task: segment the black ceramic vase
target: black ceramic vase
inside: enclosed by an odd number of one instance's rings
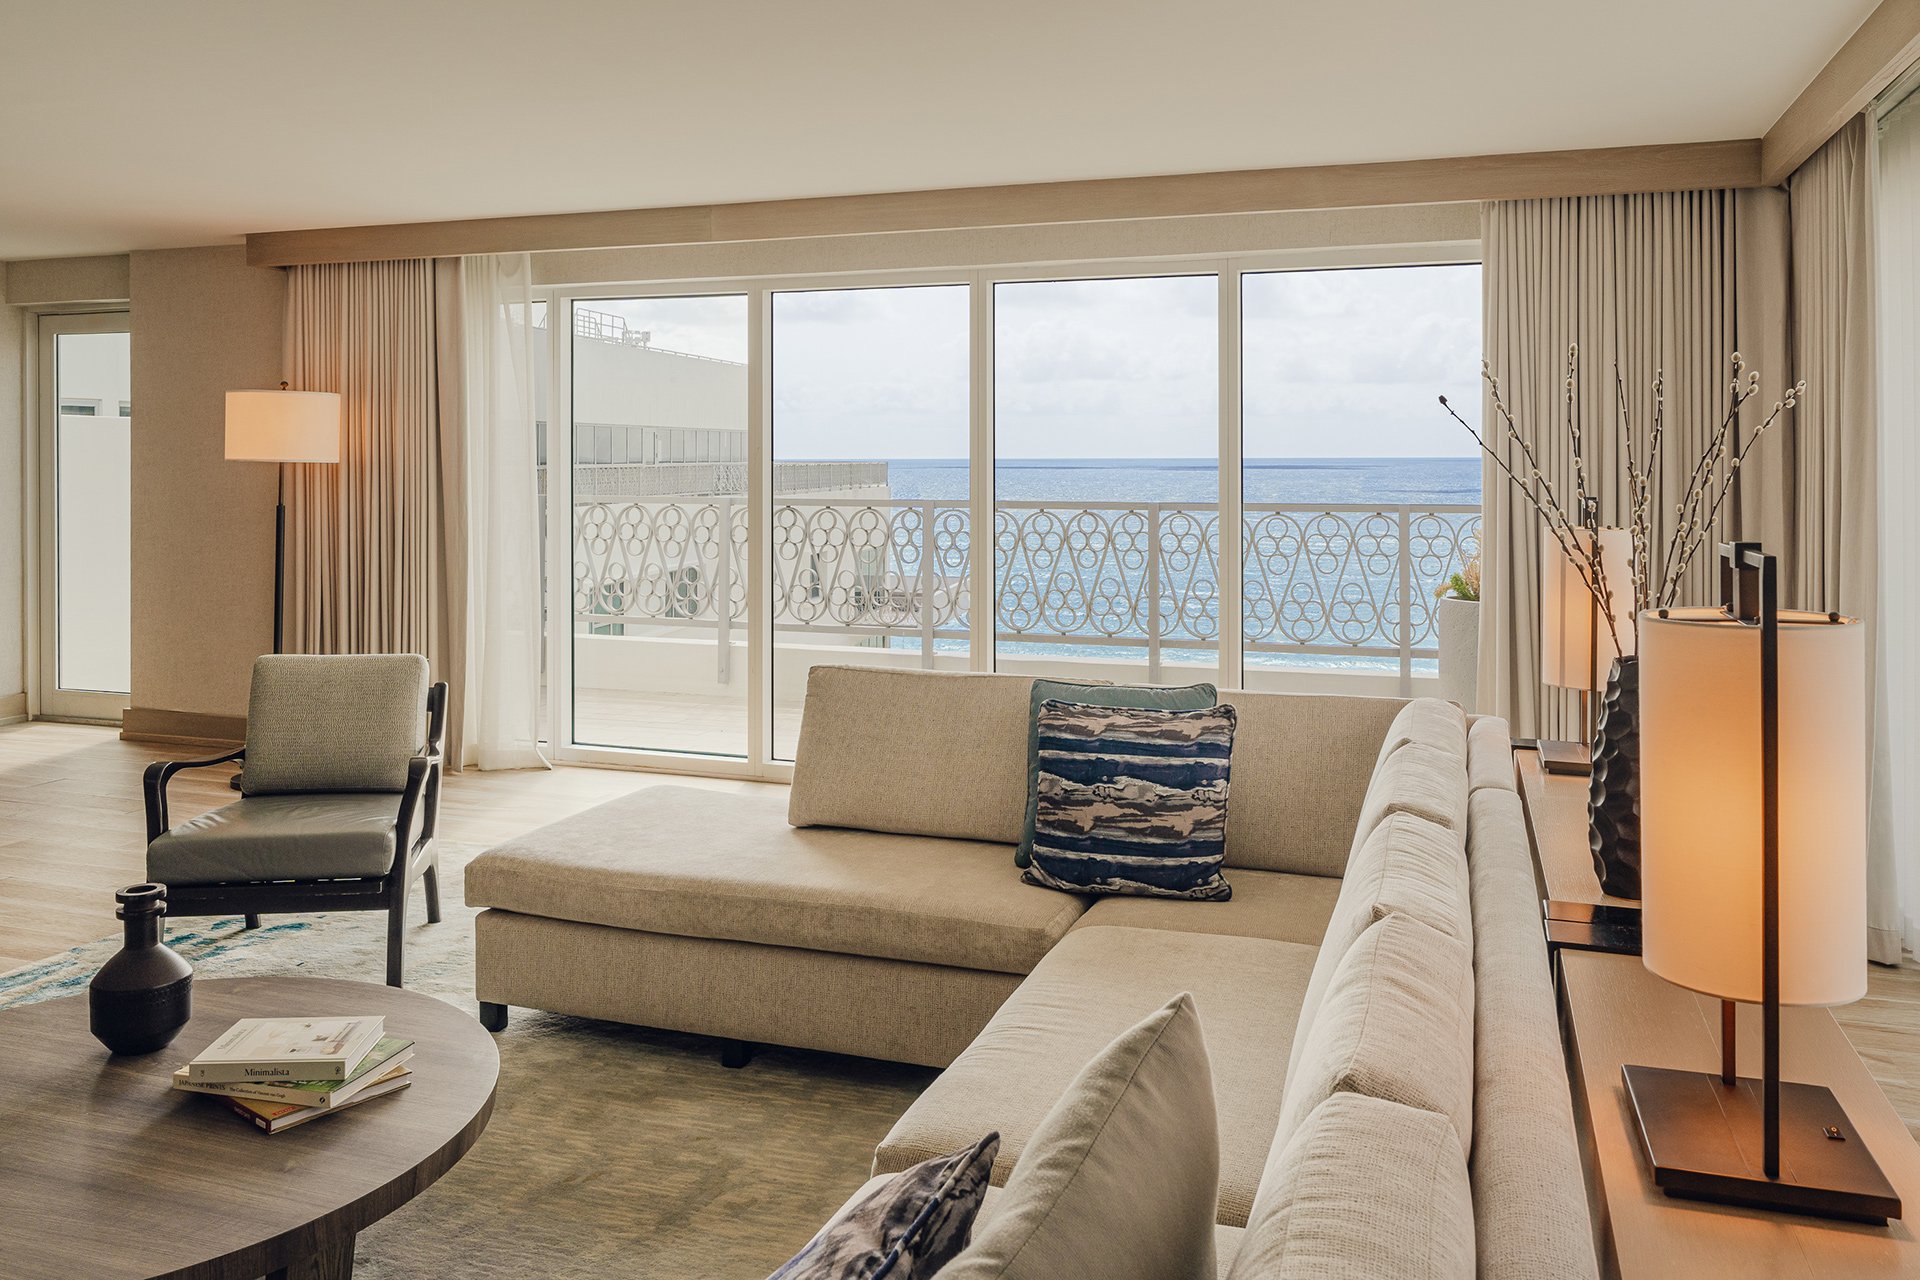
[[[91,1033],[114,1054],[143,1054],[157,1051],[171,1042],[190,1018],[192,967],[162,942],[162,921],[165,911],[166,887],[159,884],[139,884],[117,892],[118,916],[124,923],[124,947],[95,974],[89,989]]]
[[[1616,658],[1606,685],[1594,732],[1589,802],[1589,838],[1595,871],[1606,894],[1635,900],[1641,896],[1639,678],[1637,657]]]

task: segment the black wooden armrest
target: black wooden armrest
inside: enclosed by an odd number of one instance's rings
[[[143,779],[143,788],[147,819],[147,837],[149,844],[168,830],[167,786],[174,775],[184,770],[202,768],[244,760],[245,751],[244,747],[223,756],[201,760],[155,762],[146,769]]]
[[[396,855],[402,869],[416,841],[412,837],[417,817],[421,840],[430,839],[434,833],[437,816],[438,782],[442,761],[438,750],[429,750],[409,759],[408,776],[402,795],[396,827]]]

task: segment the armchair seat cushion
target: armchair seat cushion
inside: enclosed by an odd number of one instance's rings
[[[389,873],[395,860],[399,794],[359,792],[251,796],[173,827],[148,845],[147,873],[150,880],[171,885],[379,877]]]

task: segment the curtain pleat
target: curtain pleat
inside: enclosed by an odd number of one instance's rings
[[[1728,358],[1750,338],[1783,359],[1762,371],[1766,387],[1742,416],[1748,431],[1785,386],[1783,291],[1754,283],[1737,258],[1740,245],[1785,245],[1785,204],[1718,190],[1488,203],[1483,209],[1485,357],[1544,475],[1571,514],[1574,473],[1565,391],[1568,348],[1578,344],[1580,381],[1573,410],[1586,442],[1590,491],[1599,498],[1603,524],[1625,525],[1629,510],[1618,408],[1622,403],[1636,425],[1652,420],[1654,375],[1665,373],[1665,458],[1686,460],[1661,472],[1652,503],[1654,547],[1664,548],[1691,461],[1700,455],[1724,414],[1731,371]],[[1520,736],[1578,737],[1578,696],[1540,683],[1542,522],[1490,459],[1484,467],[1483,594],[1492,607],[1481,611],[1480,710],[1506,717]],[[1749,482],[1725,521],[1724,536],[1777,519],[1777,503]],[[1710,555],[1695,557],[1681,595],[1686,600],[1706,599],[1712,577]],[[1518,451],[1501,437],[1490,399],[1483,409],[1491,443],[1521,473]],[[1770,439],[1757,452],[1780,447]]]
[[[289,652],[332,653],[420,652],[439,667],[445,629],[437,626],[439,527],[433,264],[425,260],[296,266],[289,269],[286,369],[295,389],[338,391],[342,397],[342,452],[338,465],[298,465],[288,467],[286,646]]]

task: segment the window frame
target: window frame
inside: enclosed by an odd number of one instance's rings
[[[544,441],[548,460],[573,458],[571,362],[574,306],[602,299],[746,296],[748,312],[747,502],[752,513],[747,571],[749,597],[756,602],[748,625],[747,750],[743,758],[584,745],[572,742],[571,479],[564,500],[547,502],[548,733],[555,759],[566,762],[751,781],[790,782],[794,766],[772,756],[774,627],[771,607],[772,511],[772,384],[769,361],[773,294],[784,292],[948,285],[968,285],[971,346],[969,364],[969,509],[973,529],[994,527],[994,288],[995,284],[1212,274],[1217,282],[1219,497],[1223,522],[1243,516],[1242,276],[1277,271],[1481,264],[1484,255],[1478,240],[1418,244],[1295,248],[1241,254],[1069,260],[1051,263],[552,285],[535,289],[535,299],[547,305],[551,392]],[[1219,553],[1220,646],[1216,680],[1222,688],[1240,688],[1245,675],[1241,548],[1239,538],[1222,538]],[[973,538],[970,547],[969,670],[984,672],[995,669],[997,616],[993,538]]]

